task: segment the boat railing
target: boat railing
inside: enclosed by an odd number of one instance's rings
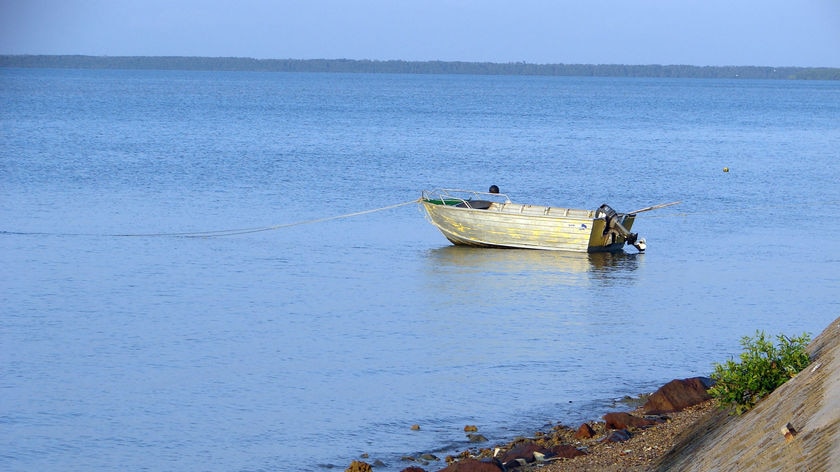
[[[488,201],[503,204],[508,204],[512,202],[506,194],[485,192],[471,190],[451,189],[435,189],[433,190],[424,190],[422,193],[422,199],[437,202],[446,205],[451,205],[466,204],[471,201]]]

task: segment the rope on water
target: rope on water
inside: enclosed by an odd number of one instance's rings
[[[276,230],[296,226],[323,222],[364,215],[396,208],[420,202],[422,198],[417,199],[378,208],[345,214],[295,222],[262,227],[220,230],[197,232],[116,234],[73,233],[0,231],[0,235],[20,235],[103,237],[168,237],[203,238],[230,236]],[[811,202],[807,204],[785,203],[787,204],[773,204],[751,207],[735,206],[725,209],[688,211],[644,216],[644,219],[661,218],[686,217],[700,215],[765,210],[794,209],[804,206],[812,206]],[[672,202],[644,208],[636,211],[638,213],[671,206],[681,202]],[[821,207],[831,207],[840,205],[840,201],[835,200],[821,203]]]
[[[327,217],[262,227],[231,229],[195,232],[151,233],[141,233],[101,234],[67,233],[25,232],[0,231],[0,234],[27,235],[75,236],[95,236],[118,237],[171,237],[200,238],[221,237],[276,230],[295,226],[318,223],[363,215],[392,209],[420,202],[420,199],[413,200],[383,207],[334,216]]]

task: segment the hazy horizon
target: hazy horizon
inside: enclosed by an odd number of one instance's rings
[[[838,70],[840,67],[802,66],[751,64],[730,64],[718,66],[683,64],[641,64],[621,63],[605,64],[583,63],[534,63],[530,62],[454,61],[430,60],[414,61],[399,59],[365,59],[343,58],[312,58],[306,59],[290,57],[278,58],[258,58],[242,56],[189,56],[171,55],[147,56],[66,54],[55,55],[47,54],[6,54],[0,53],[0,57],[9,58],[19,57],[46,58],[48,63],[55,60],[78,58],[88,58],[94,60],[124,59],[173,60],[182,60],[186,61],[195,60],[225,61],[288,62],[325,62],[358,64],[359,68],[366,63],[391,64],[395,63],[416,64],[422,66],[426,64],[456,64],[497,66],[501,67],[523,65],[537,68],[554,66],[563,67],[573,67],[608,68],[612,67],[647,68],[726,69],[761,69]],[[242,70],[249,70],[247,66]]]
[[[183,57],[227,57],[265,59],[477,62],[547,64],[597,64],[794,67],[840,67],[840,2],[829,0],[702,1],[606,0],[594,2],[527,0],[514,3],[497,0],[430,0],[422,2],[391,0],[361,0],[353,2],[334,0],[283,1],[245,0],[234,1],[152,0],[143,3],[124,0],[0,0],[0,54]]]

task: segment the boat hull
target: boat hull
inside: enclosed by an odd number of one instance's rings
[[[596,218],[596,211],[509,203],[493,203],[484,209],[479,209],[457,206],[427,199],[420,200],[431,222],[452,244],[484,247],[513,248],[583,252],[613,252],[622,250],[626,242],[624,237],[611,231],[605,231],[607,221],[603,218]],[[629,230],[634,220],[634,215],[624,215],[622,225]]]

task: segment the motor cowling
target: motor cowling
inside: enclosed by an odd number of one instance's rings
[[[645,239],[639,239],[637,233],[632,233],[623,226],[622,222],[626,215],[618,213],[607,204],[603,204],[598,209],[598,215],[604,217],[606,223],[604,233],[605,235],[611,231],[613,231],[625,238],[626,244],[634,245],[641,253],[646,249]]]

